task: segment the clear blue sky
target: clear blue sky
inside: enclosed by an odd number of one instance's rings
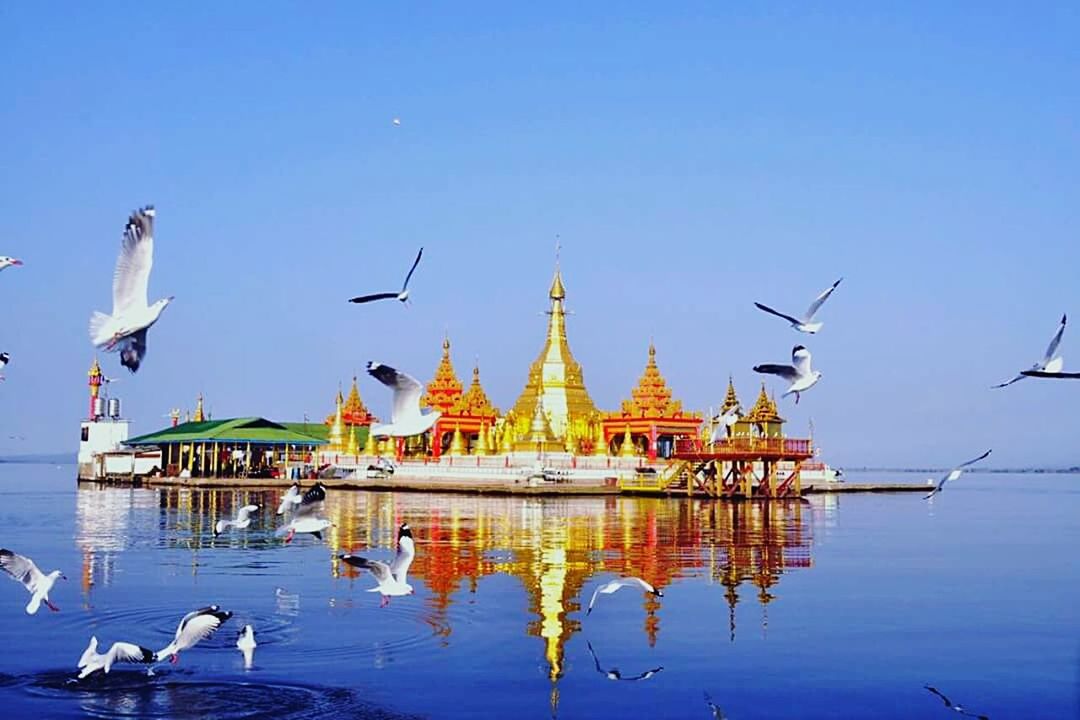
[[[177,296],[151,334],[144,368],[131,377],[112,354],[101,358],[139,431],[154,429],[171,406],[190,407],[201,390],[217,417],[256,413],[283,420],[326,415],[338,385],[375,358],[430,380],[448,328],[462,379],[478,355],[487,392],[504,409],[513,403],[542,341],[556,232],[562,237],[570,339],[595,402],[611,410],[627,395],[643,368],[650,336],[675,395],[693,409],[719,403],[729,372],[747,404],[758,390],[755,363],[784,361],[802,336],[753,308],[754,299],[795,311],[840,275],[847,278],[823,310],[824,332],[807,342],[825,379],[799,403],[780,403],[796,434],[812,419],[827,458],[837,464],[948,464],[994,447],[996,465],[1077,463],[1080,384],[1027,380],[1001,391],[987,389],[1038,359],[1064,310],[1076,318],[1062,345],[1067,367],[1080,370],[1080,8],[1075,4],[848,4],[815,8],[766,4],[735,10],[695,2],[661,10],[654,3],[517,5],[370,3],[246,3],[174,5],[119,3],[0,4],[0,253],[24,257],[27,266],[0,274],[0,299],[7,312],[0,343],[14,357],[0,391],[3,413],[0,453],[73,450],[85,404],[85,372],[94,355],[85,330],[92,309],[111,310],[111,278],[123,224],[133,207],[153,202],[159,209],[151,298]],[[395,288],[419,245],[426,247],[411,306],[348,306],[351,294]],[[388,395],[364,376],[360,391],[376,412],[387,413]]]

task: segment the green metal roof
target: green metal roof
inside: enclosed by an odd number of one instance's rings
[[[326,443],[326,439],[317,434],[317,426],[309,425],[311,433],[298,432],[296,426],[303,427],[302,423],[281,424],[259,417],[250,417],[200,422],[189,422],[148,434],[128,439],[124,444],[128,446],[200,442],[247,442],[270,445],[296,444],[301,445],[317,445]]]

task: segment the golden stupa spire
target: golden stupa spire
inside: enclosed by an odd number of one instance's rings
[[[345,444],[345,428],[343,418],[343,409],[344,399],[339,385],[339,389],[336,396],[334,418],[328,434],[329,449],[336,450],[341,450]]]
[[[452,414],[462,398],[462,382],[458,379],[450,358],[450,340],[447,334],[442,344],[442,355],[434,377],[426,386],[425,392],[421,399],[421,406],[437,410],[445,414]]]
[[[550,429],[556,438],[565,438],[568,427],[593,415],[597,411],[585,387],[581,367],[574,359],[569,347],[566,335],[564,302],[566,295],[558,263],[549,293],[550,306],[548,328],[544,346],[539,356],[530,367],[525,388],[514,405],[513,414],[523,423],[534,417],[538,405],[542,404],[550,424]]]
[[[448,454],[451,456],[462,456],[466,454],[466,450],[463,436],[460,429],[460,425],[455,425],[455,429],[453,434],[451,443]]]
[[[594,421],[593,456],[604,456],[608,455],[609,450],[604,431],[603,424],[597,416]]]
[[[203,396],[201,392],[197,398],[197,405],[194,414],[192,418],[192,422],[204,422],[205,418],[203,406]]]
[[[480,431],[478,432],[477,441],[473,449],[473,455],[485,455],[489,454],[488,435],[487,425],[481,425]]]
[[[672,418],[682,413],[681,401],[672,400],[672,393],[658,367],[656,361],[656,348],[650,340],[647,364],[636,386],[631,392],[631,399],[622,402],[622,412],[633,417],[653,417]]]
[[[624,434],[622,441],[619,454],[623,457],[634,457],[636,454],[636,448],[633,442],[629,424],[626,424]]]
[[[783,422],[783,419],[779,416],[777,407],[767,394],[764,382],[762,382],[760,392],[754,405],[748,413],[747,418],[751,423],[776,422]]]
[[[346,454],[355,456],[359,453],[359,449],[356,431],[356,425],[351,425],[349,431],[349,436],[345,452]]]
[[[723,414],[727,413],[730,409],[740,406],[733,383],[733,378],[729,374],[729,381],[725,397],[721,409],[720,413]]]
[[[499,416],[499,410],[491,404],[481,384],[479,374],[478,362],[474,367],[472,373],[472,381],[470,387],[461,397],[457,411],[462,414]]]
[[[371,433],[369,428],[364,447],[363,454],[366,456],[378,456],[378,451],[375,436]]]

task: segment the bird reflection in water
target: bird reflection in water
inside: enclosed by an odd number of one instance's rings
[[[663,670],[662,666],[650,669],[636,675],[630,676],[624,676],[617,667],[612,667],[608,669],[603,668],[595,651],[590,641],[587,640],[587,646],[594,661],[596,671],[610,680],[635,681],[646,680],[654,676]]]

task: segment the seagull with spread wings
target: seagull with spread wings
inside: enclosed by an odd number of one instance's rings
[[[1056,331],[1049,344],[1041,361],[1033,364],[1029,370],[1021,372],[1012,379],[994,386],[992,389],[1003,388],[1021,380],[1028,376],[1041,377],[1080,377],[1080,373],[1062,373],[1063,363],[1063,357],[1055,355],[1062,338],[1067,322],[1067,315],[1063,314]]]
[[[811,354],[808,349],[801,345],[797,345],[792,350],[792,365],[768,364],[754,366],[753,370],[759,373],[777,375],[791,383],[787,391],[783,393],[782,398],[794,393],[797,405],[801,394],[816,384],[822,378],[822,372],[811,369]]]
[[[824,323],[820,322],[812,322],[813,317],[824,303],[836,289],[844,278],[840,278],[828,288],[818,295],[801,318],[797,318],[774,309],[761,303],[755,302],[755,306],[761,310],[784,319],[788,321],[795,330],[809,334],[815,334],[822,328]]]
[[[591,614],[594,605],[597,599],[600,594],[611,594],[624,587],[636,587],[644,591],[657,597],[663,597],[663,592],[641,578],[635,577],[623,577],[598,586],[594,591],[589,603],[586,615]]]
[[[155,656],[153,651],[131,643],[121,642],[114,642],[107,652],[102,654],[98,653],[98,641],[96,636],[92,636],[88,646],[84,651],[77,666],[80,672],[77,679],[82,679],[99,670],[103,670],[105,674],[109,673],[113,664],[119,662],[150,664],[154,662]]]
[[[989,450],[978,457],[963,463],[957,466],[939,480],[937,486],[923,499],[929,499],[942,491],[946,483],[957,480],[963,474],[963,469],[984,459],[990,455],[993,450]]]
[[[148,304],[148,282],[153,263],[153,226],[156,212],[152,205],[133,212],[125,227],[113,281],[113,309],[111,315],[95,311],[90,320],[90,336],[94,345],[109,352],[119,351],[122,365],[133,373],[138,370],[147,350],[147,331],[158,319],[173,297],[157,300],[152,304]]]
[[[925,689],[937,696],[942,700],[945,706],[965,716],[977,718],[977,720],[989,720],[988,716],[969,711],[959,704],[954,704],[950,699],[937,689],[928,685],[924,685]]]
[[[351,566],[368,570],[377,581],[378,585],[367,592],[380,592],[382,596],[381,607],[390,603],[390,597],[414,594],[414,590],[407,580],[407,573],[415,556],[415,548],[411,530],[406,522],[399,527],[397,550],[394,560],[389,566],[383,562],[349,554],[340,554],[339,559]]]
[[[42,572],[30,558],[18,554],[5,548],[0,548],[0,569],[7,573],[12,579],[21,583],[32,596],[25,609],[27,613],[32,615],[37,612],[42,602],[51,610],[55,612],[60,609],[50,601],[48,595],[57,579],[67,579],[58,569],[47,574]]]
[[[371,361],[366,364],[369,374],[384,385],[392,389],[393,393],[390,423],[372,426],[369,432],[376,437],[408,437],[422,434],[431,428],[442,414],[438,411],[421,412],[420,401],[424,391],[424,385],[411,376],[386,365]]]
[[[154,658],[156,662],[168,657],[173,665],[179,662],[179,652],[190,648],[209,637],[225,622],[233,616],[231,611],[223,611],[216,605],[211,605],[188,613],[181,620],[178,626],[173,640],[167,646],[156,652]]]
[[[259,510],[259,506],[250,504],[240,508],[235,519],[230,520],[224,519],[220,520],[215,524],[214,531],[215,536],[220,534],[230,528],[241,529],[245,529],[251,525],[251,515]]]
[[[398,292],[385,292],[359,296],[351,298],[348,302],[355,303],[366,303],[380,300],[391,299],[396,299],[404,303],[408,302],[409,294],[408,285],[410,280],[420,261],[423,251],[423,247],[421,247],[406,277],[401,290]]]

